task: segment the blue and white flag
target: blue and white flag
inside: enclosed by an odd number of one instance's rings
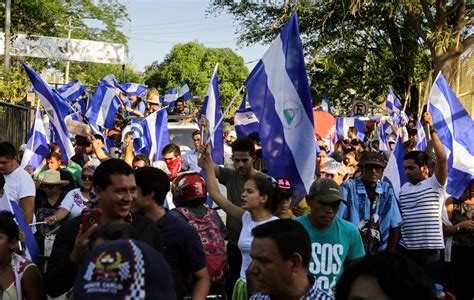
[[[162,150],[166,145],[170,143],[168,131],[166,107],[159,110],[151,114],[143,120],[132,124],[131,129],[134,140],[134,147],[137,153],[143,154],[149,157],[150,161],[154,161],[162,158]]]
[[[136,97],[142,96],[146,93],[147,87],[148,86],[136,83],[126,83],[122,85],[120,83],[118,87],[118,88],[124,92],[127,95],[138,96]]]
[[[329,104],[329,99],[328,101],[327,95],[324,95],[321,103],[321,110],[325,112],[329,112],[328,113],[332,114],[331,111]]]
[[[36,93],[39,97],[50,120],[50,126],[53,133],[51,140],[51,142],[56,143],[59,145],[64,162],[67,166],[70,158],[74,155],[74,148],[71,141],[69,133],[64,120],[70,111],[71,108],[69,104],[50,88],[48,84],[35,72],[25,64],[22,64],[28,75]]]
[[[246,108],[246,93],[245,93],[241,104],[239,108],[236,112],[234,116],[234,127],[238,138],[247,137],[250,133],[254,132],[258,132],[259,128],[259,122],[253,111],[250,107]]]
[[[405,156],[403,145],[403,141],[399,138],[397,138],[395,146],[393,151],[389,159],[386,167],[384,171],[382,180],[391,183],[394,190],[395,195],[398,201],[401,187],[408,181],[405,173],[404,164],[404,154]]]
[[[402,105],[401,104],[398,100],[392,89],[389,89],[388,95],[386,101],[386,107],[395,112],[398,114],[399,114],[402,109]]]
[[[164,97],[166,102],[170,103],[175,101],[178,97],[178,88],[173,88],[166,91]]]
[[[41,112],[38,105],[35,113],[35,117],[33,125],[31,129],[25,151],[21,163],[21,168],[26,168],[29,164],[32,168],[33,172],[40,166],[43,160],[48,154],[48,142],[44,126]]]
[[[376,138],[379,142],[379,151],[386,151],[390,150],[390,149],[386,133],[387,129],[387,127],[391,127],[390,126],[387,121],[382,123],[379,123],[376,130]]]
[[[314,178],[316,159],[316,144],[314,134],[314,127],[312,105],[302,46],[299,33],[297,12],[295,12],[281,32],[254,68],[244,84],[247,88],[249,102],[260,123],[259,131],[263,152],[263,158],[271,176],[287,178],[295,188],[295,200],[298,201],[306,195]]]
[[[118,88],[120,90],[125,94],[127,95],[138,96],[143,96],[146,92],[147,86],[142,84],[134,83],[129,83],[121,84],[117,81],[116,77],[112,74],[105,76],[102,81],[106,81],[104,82],[110,87]]]
[[[14,215],[15,222],[16,222],[19,228],[24,234],[25,238],[26,251],[26,257],[33,262],[38,266],[41,266],[41,261],[39,260],[40,250],[36,240],[30,227],[25,221],[23,217],[22,213],[18,205],[15,201],[8,199],[11,211]]]
[[[92,100],[86,115],[89,121],[89,124],[93,124],[110,129],[112,129],[114,124],[115,116],[119,107],[121,106],[121,102],[119,98],[115,89],[110,87],[102,80],[98,85],[96,93],[93,95]]]
[[[75,102],[78,98],[84,95],[86,91],[86,86],[82,85],[81,81],[79,80],[75,80],[57,89],[57,92],[65,99],[66,99],[71,102]]]
[[[336,118],[336,128],[337,136],[339,137],[343,137],[344,139],[348,138],[348,132],[350,127],[355,127],[357,130],[357,137],[358,139],[363,141],[365,136],[366,128],[366,124],[367,118],[363,119],[354,117],[343,117],[341,118]]]
[[[220,96],[218,86],[218,78],[217,76],[218,64],[216,64],[212,75],[210,81],[207,93],[202,108],[201,115],[205,115],[209,123],[209,134],[214,133],[210,137],[211,151],[211,155],[213,160],[216,164],[220,165],[224,163],[223,140],[222,121],[216,129],[217,124],[221,117],[220,104]],[[200,137],[207,140],[209,136],[207,137]]]
[[[440,72],[437,77],[432,87],[429,98],[428,109],[433,118],[433,124],[444,147],[448,161],[447,193],[458,199],[468,186],[469,182],[474,175],[474,128],[473,121]]]
[[[181,88],[179,92],[178,98],[179,97],[184,97],[182,98],[186,101],[190,99],[191,97],[191,95],[189,87],[186,81],[184,80],[183,80]]]
[[[416,149],[420,151],[425,151],[427,146],[427,142],[425,132],[421,123],[419,119],[417,122],[417,126]]]
[[[113,141],[105,135],[102,131],[98,126],[99,125],[91,124],[90,123],[91,133],[94,135],[100,135],[104,141],[104,145],[103,149],[106,153],[110,153],[110,148],[115,146]]]

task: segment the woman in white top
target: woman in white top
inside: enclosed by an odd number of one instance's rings
[[[82,183],[82,187],[74,189],[67,193],[60,206],[52,216],[45,218],[45,222],[49,225],[53,225],[58,222],[60,222],[66,218],[70,219],[80,215],[85,208],[89,207],[91,199],[92,185],[92,180],[95,170],[95,166],[84,166],[82,170],[81,179]]]
[[[273,212],[279,207],[279,196],[277,192],[276,181],[270,177],[256,176],[249,179],[245,182],[244,190],[241,196],[241,207],[234,204],[220,193],[212,161],[209,154],[209,150],[202,151],[198,163],[206,172],[207,177],[206,181],[209,194],[212,199],[228,214],[242,222],[242,229],[237,243],[242,255],[242,262],[239,280],[235,283],[232,299],[248,299],[247,294],[247,288],[246,271],[252,260],[250,256],[250,250],[253,237],[251,233],[253,228],[266,222],[278,219],[278,217],[273,216]]]

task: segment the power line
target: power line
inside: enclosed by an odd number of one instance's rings
[[[137,25],[133,26],[137,28],[140,27],[151,27],[158,26],[158,27],[162,26],[166,26],[170,24],[178,24],[192,22],[194,21],[207,19],[210,20],[210,18],[206,17],[200,17],[202,18],[197,18],[184,20],[168,22],[164,23],[146,24]],[[229,19],[227,20],[231,20],[233,19]]]
[[[162,41],[154,40],[131,37],[131,39],[137,40],[150,42],[162,44],[181,44],[184,42],[180,42]],[[224,41],[204,42],[200,42],[200,43],[205,44],[219,44],[231,42],[234,42],[234,40],[226,40]]]
[[[137,31],[143,31],[162,30],[167,29],[184,28],[200,26],[205,25],[209,25],[218,23],[222,23],[230,21],[231,20],[217,20],[217,21],[202,23],[191,24],[179,26],[180,25],[169,27],[162,27],[144,28],[138,28],[137,30],[136,27],[131,28],[136,30]]]
[[[174,32],[169,32],[159,33],[159,35],[181,34],[200,32],[203,32],[219,30],[228,28],[232,28],[235,26],[220,26],[222,27],[212,28],[205,28],[197,30],[193,30]],[[143,32],[132,32],[133,34],[144,35],[148,35],[151,33]]]

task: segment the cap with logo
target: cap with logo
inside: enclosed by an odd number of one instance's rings
[[[334,180],[327,178],[322,178],[313,182],[310,188],[308,196],[312,197],[316,197],[320,202],[327,203],[331,203],[341,201],[346,202],[342,196],[342,191],[340,187]]]
[[[74,299],[176,299],[174,284],[169,265],[158,251],[144,243],[133,240],[122,239],[104,244],[96,248],[90,252],[80,270],[73,288],[73,295]]]

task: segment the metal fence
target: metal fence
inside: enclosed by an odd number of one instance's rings
[[[31,126],[31,107],[22,106],[0,101],[0,141],[6,141],[10,142],[18,148],[22,144],[26,143],[28,134]]]

